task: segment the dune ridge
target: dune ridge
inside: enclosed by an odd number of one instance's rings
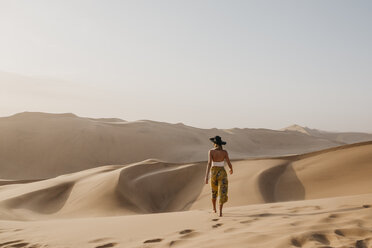
[[[309,248],[372,247],[372,184],[370,177],[372,170],[372,141],[353,143],[353,139],[363,141],[370,137],[366,134],[337,134],[299,127],[294,130],[279,131],[263,129],[199,129],[180,124],[172,124],[144,120],[133,122],[112,118],[83,118],[72,114],[23,113],[0,119],[0,179],[0,247],[64,247],[98,248],[113,247],[172,247],[181,248],[196,247]],[[234,174],[229,176],[229,199],[224,208],[223,218],[212,212],[210,185],[204,182],[206,166],[206,151],[211,147],[207,137],[219,134],[229,143],[228,149],[234,168]]]
[[[77,247],[86,248],[123,247],[127,248],[152,247],[178,247],[182,248],[201,247],[205,248],[220,247],[276,248],[301,247],[305,248],[346,247],[363,248],[372,246],[372,183],[369,176],[372,171],[372,142],[363,142],[300,155],[233,160],[234,174],[229,176],[229,200],[225,205],[223,218],[212,212],[210,185],[204,184],[205,161],[189,163],[172,163],[156,159],[149,159],[139,162],[120,165],[109,165],[92,168],[43,180],[3,180],[0,189],[0,247]]]
[[[2,179],[24,180],[29,179],[43,179],[105,165],[112,164],[128,164],[152,158],[173,163],[189,163],[205,160],[211,144],[208,138],[220,134],[228,143],[227,148],[232,159],[239,159],[260,157],[281,156],[292,154],[300,154],[346,144],[351,140],[334,139],[330,136],[309,135],[291,130],[287,131],[281,131],[265,129],[202,129],[179,124],[172,124],[146,120],[130,122],[114,118],[91,118],[79,117],[72,113],[58,114],[31,112],[25,112],[6,117],[0,118],[0,174]],[[372,134],[358,134],[351,142],[359,141],[372,140]]]
[[[192,210],[211,209],[210,194],[210,185],[205,185],[204,181],[206,162],[188,163],[169,163],[153,159],[149,159],[141,162],[124,165],[111,165],[94,168],[49,179],[31,182],[19,182],[0,186],[0,219],[31,220],[54,218],[72,218],[142,214]],[[264,159],[240,160],[233,161],[235,174],[229,176],[229,200],[226,206],[232,207],[256,204],[315,199],[331,197],[372,193],[372,183],[369,176],[372,172],[372,142],[366,142],[300,156],[292,156]]]
[[[371,134],[369,134],[358,132],[332,132],[309,128],[300,126],[301,125],[294,124],[294,125],[281,129],[282,131],[297,132],[302,133],[309,136],[323,138],[335,141],[335,142],[346,143],[354,143],[371,140]]]

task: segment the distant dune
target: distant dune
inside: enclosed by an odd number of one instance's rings
[[[360,142],[372,140],[372,134],[368,134],[359,132],[330,132],[316,129],[312,129],[307,127],[303,127],[295,124],[286,128],[280,129],[283,131],[290,131],[303,133],[309,136],[323,138],[334,141],[334,142],[347,143],[347,144]]]
[[[372,140],[372,134],[333,134],[315,135],[291,130],[281,131],[262,129],[202,129],[179,124],[173,124],[145,120],[130,122],[114,118],[106,118],[100,119],[79,117],[71,113],[61,114],[55,114],[31,112],[24,112],[8,117],[0,117],[0,179],[33,179],[48,178],[104,165],[133,163],[151,158],[174,163],[188,163],[207,160],[207,151],[212,147],[208,137],[219,135],[229,143],[226,147],[232,159],[273,156],[304,153],[364,140]]]

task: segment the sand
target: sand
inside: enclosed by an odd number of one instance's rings
[[[372,247],[372,181],[370,177],[372,170],[372,141],[332,148],[307,154],[266,158],[233,160],[234,174],[229,176],[229,201],[225,204],[223,218],[213,213],[210,198],[210,186],[205,184],[203,180],[206,166],[206,162],[180,163],[171,163],[156,159],[148,159],[140,162],[121,165],[108,165],[89,169],[44,180],[34,181],[22,181],[2,180],[0,188],[0,247],[192,247],[358,247]]]
[[[224,217],[220,217],[208,210],[195,210],[178,212],[112,217],[85,218],[24,222],[0,221],[0,247],[8,247],[3,244],[13,244],[9,247],[132,247],[258,247],[276,247],[280,248],[297,247],[371,247],[372,227],[372,214],[370,206],[372,202],[372,194],[343,197],[300,201],[252,205],[226,208]]]
[[[330,133],[307,129],[307,134],[301,128],[280,130],[238,128],[226,129],[202,129],[188,126],[181,123],[175,124],[145,120],[130,122],[115,118],[96,118],[80,117],[71,113],[59,114],[32,112],[26,112],[0,118],[0,179],[24,180],[29,179],[44,179],[106,165],[134,163],[148,159],[155,159],[172,163],[188,163],[207,160],[207,152],[211,145],[209,138],[220,134],[228,143],[227,148],[232,159],[240,159],[298,154],[314,151],[351,143],[372,140],[372,134],[354,133]]]

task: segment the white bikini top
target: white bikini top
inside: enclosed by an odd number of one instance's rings
[[[224,167],[225,163],[224,164],[225,161],[224,160],[219,162],[213,161],[212,162],[212,166],[223,167]]]

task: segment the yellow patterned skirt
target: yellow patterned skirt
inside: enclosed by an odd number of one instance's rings
[[[227,173],[224,167],[212,166],[211,169],[211,178],[212,198],[216,199],[219,194],[219,204],[221,205],[228,201],[228,194],[227,196],[228,190],[228,182]]]

